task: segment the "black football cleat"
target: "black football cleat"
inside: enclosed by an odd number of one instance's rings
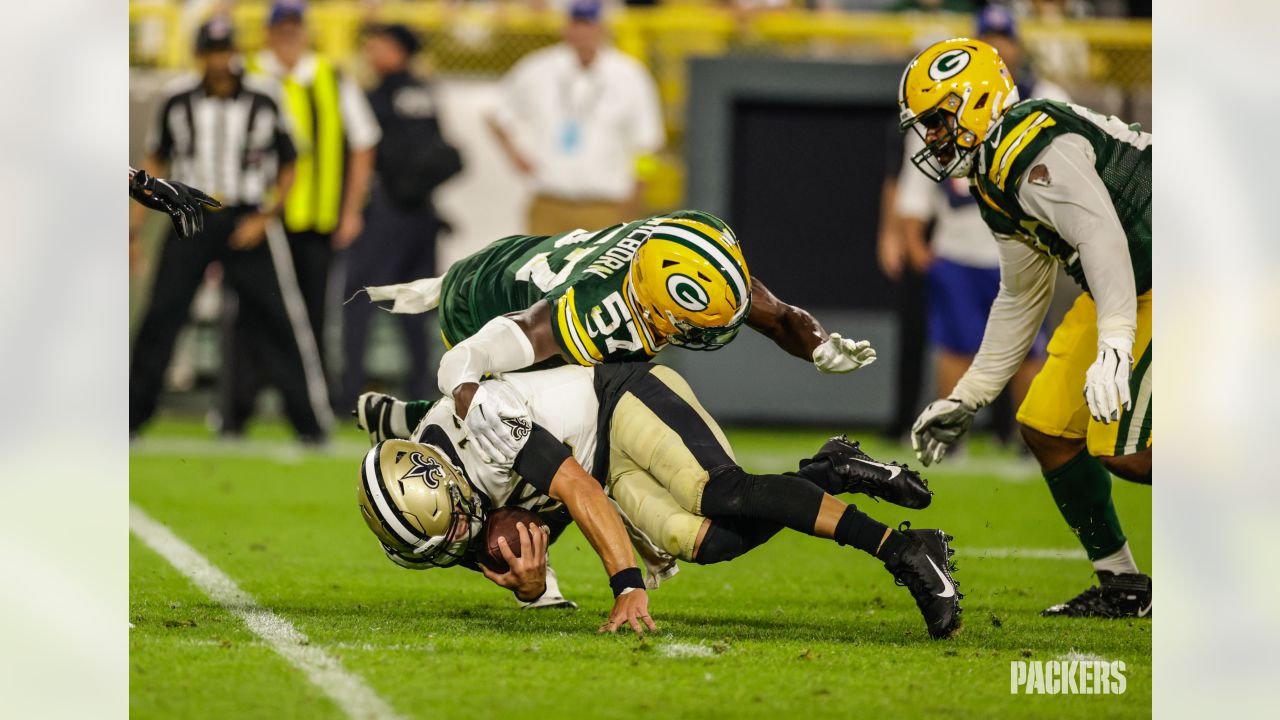
[[[907,544],[893,557],[885,561],[885,566],[893,575],[897,584],[905,586],[912,594],[926,622],[929,633],[935,639],[948,638],[959,629],[962,610],[959,602],[963,597],[951,573],[956,568],[950,559],[954,552],[948,544],[952,537],[937,529],[910,530],[909,523],[903,523],[899,530],[907,537]]]
[[[1152,617],[1152,580],[1148,575],[1137,573],[1126,573],[1120,574],[1099,570],[1097,574],[1101,585],[1092,586],[1069,601],[1049,607],[1040,614],[1047,617],[1093,617],[1114,619],[1132,617]]]
[[[829,439],[809,462],[829,461],[832,469],[845,483],[844,492],[864,494],[874,498],[880,498],[897,505],[913,509],[922,509],[929,506],[933,494],[920,474],[907,466],[896,462],[882,463],[872,458],[860,449],[859,443],[841,435]]]

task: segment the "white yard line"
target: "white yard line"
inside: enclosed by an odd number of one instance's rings
[[[668,643],[657,646],[658,653],[665,657],[676,658],[707,657],[712,657],[716,654],[714,648],[701,644],[679,643]]]
[[[135,505],[130,504],[130,529],[141,541],[164,558],[212,599],[243,620],[252,632],[261,638],[291,664],[303,672],[305,676],[351,718],[374,720],[398,718],[393,709],[357,676],[346,671],[338,661],[323,650],[309,644],[309,640],[286,619],[260,606],[229,577],[192,547]]]

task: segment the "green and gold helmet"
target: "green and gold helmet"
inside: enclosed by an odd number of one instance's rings
[[[628,289],[638,304],[644,321],[670,344],[696,350],[715,350],[732,340],[745,320],[750,307],[750,274],[740,246],[731,230],[722,221],[706,216],[720,223],[720,227],[689,217],[662,218],[632,258]]]
[[[358,499],[362,517],[393,560],[406,567],[443,567],[452,565],[462,558],[473,538],[479,535],[484,515],[478,496],[472,489],[464,473],[452,463],[447,454],[435,446],[396,439],[378,442],[365,456],[360,469]]]
[[[911,158],[916,167],[938,183],[947,177],[965,177],[970,173],[976,151],[990,130],[1010,107],[1020,100],[1013,78],[997,50],[986,42],[965,38],[954,38],[933,44],[918,54],[904,71],[899,89],[900,128],[903,133],[914,129],[925,146]]]

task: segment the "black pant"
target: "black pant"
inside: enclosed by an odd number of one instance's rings
[[[435,276],[436,237],[441,225],[431,207],[415,210],[406,210],[392,205],[383,192],[375,191],[365,215],[365,232],[348,250],[344,299],[350,298],[363,287],[405,282]],[[379,311],[366,297],[360,295],[343,306],[343,356],[344,364],[342,390],[334,405],[336,409],[354,407],[356,398],[364,389],[366,378],[365,355],[370,324],[374,313]],[[405,390],[407,398],[426,398],[435,384],[429,374],[425,315],[396,315],[404,334],[409,360]]]
[[[239,434],[253,414],[257,398],[268,379],[259,351],[272,329],[250,314],[239,312],[231,315],[225,325],[229,350],[227,380],[222,387],[222,429],[224,433]],[[293,267],[296,286],[285,290],[300,293],[311,341],[305,352],[315,349],[318,376],[311,381],[324,386],[318,391],[326,408],[330,401],[329,375],[324,342],[324,326],[329,276],[333,255],[330,235],[311,231],[287,232],[289,262]]]
[[[283,299],[275,265],[265,242],[250,250],[232,251],[227,242],[238,221],[250,211],[243,208],[232,208],[207,215],[204,233],[184,241],[171,232],[164,245],[157,270],[148,311],[135,338],[130,375],[130,432],[138,431],[154,413],[176,337],[188,317],[190,304],[209,264],[218,260],[223,265],[226,283],[238,294],[242,314],[263,329],[255,348],[261,371],[283,393],[286,413],[300,436],[316,437],[322,433],[317,414],[305,381],[300,350]]]

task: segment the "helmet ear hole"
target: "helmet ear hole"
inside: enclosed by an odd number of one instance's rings
[[[983,93],[976,103],[974,107],[975,111],[981,109],[986,105],[988,100],[990,96],[990,93]]]
[[[661,267],[664,269],[679,264],[675,260],[667,259],[663,259]]]
[[[710,278],[701,272],[696,272],[697,276],[703,281],[708,283],[712,282]]]

